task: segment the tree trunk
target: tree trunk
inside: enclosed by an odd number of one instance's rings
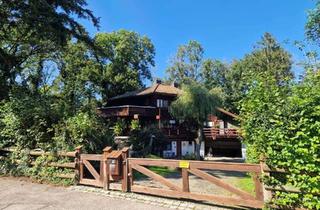
[[[200,156],[201,144],[203,140],[203,128],[201,125],[198,129],[197,133],[197,137],[195,141],[195,149],[196,159],[199,160],[200,160],[201,157]]]

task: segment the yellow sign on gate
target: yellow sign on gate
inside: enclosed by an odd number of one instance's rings
[[[189,168],[189,161],[179,161],[179,168]]]

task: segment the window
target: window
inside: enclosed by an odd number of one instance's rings
[[[157,107],[161,108],[164,107],[168,107],[168,103],[169,105],[168,100],[158,99],[157,99]]]
[[[166,145],[166,150],[172,150],[172,144],[171,143],[169,144]]]

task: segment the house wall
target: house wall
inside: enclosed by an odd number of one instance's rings
[[[181,155],[183,156],[190,155],[194,154],[195,150],[195,142],[193,141],[181,141]]]
[[[174,124],[169,121],[173,119],[168,111],[168,107],[161,107],[157,107],[157,99],[168,100],[168,106],[177,98],[173,95],[154,93],[148,95],[131,97],[116,99],[108,103],[107,106],[120,106],[125,105],[148,106],[155,107],[152,114],[149,115],[143,114],[140,115],[145,117],[139,117],[143,126],[154,124],[166,129],[179,130],[179,133],[175,133],[170,130],[171,134],[165,133],[169,138],[170,148],[163,151],[164,157],[169,156],[179,157],[187,155],[194,154],[195,150],[195,145],[193,132],[187,131],[181,132],[187,128],[183,125],[181,125],[177,120]],[[216,140],[210,139],[206,139],[203,145],[201,145],[203,156],[208,154],[208,152],[219,153],[224,150],[229,151],[238,150],[241,151],[241,146],[238,139],[220,139]],[[217,116],[210,116],[208,121],[205,125],[208,127],[217,127],[221,128],[219,131],[220,134],[224,134],[226,128],[238,128],[237,124],[231,116],[222,113]],[[128,118],[129,119],[135,114],[135,110],[131,109]]]
[[[239,128],[238,124],[234,119],[229,116],[224,114],[220,114],[219,116],[210,116],[207,123],[206,122],[207,127],[218,128],[219,136],[216,136],[216,138],[206,138],[205,141],[204,150],[205,156],[223,156],[236,157],[240,157],[242,156],[241,147],[241,143],[238,137],[231,137],[226,135],[228,131],[224,130],[227,129],[237,129]]]

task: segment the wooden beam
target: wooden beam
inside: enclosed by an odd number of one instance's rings
[[[256,172],[260,173],[261,169],[259,164],[255,164],[237,163],[232,163],[220,162],[216,162],[196,161],[189,161],[190,165],[190,168],[205,169],[223,170],[227,171],[231,171],[250,172]]]
[[[189,169],[189,172],[199,177],[216,185],[226,190],[235,194],[244,199],[250,199],[254,200],[255,199],[253,196],[246,192],[236,188],[229,184],[224,182],[224,181],[198,169],[192,168],[194,169]]]
[[[111,189],[110,188],[110,166],[108,162],[108,157],[112,151],[112,148],[108,146],[103,149],[103,156],[102,154],[103,159],[101,160],[103,163],[102,173],[103,175],[103,180],[102,184],[104,189],[107,190]]]
[[[190,167],[190,168],[207,169],[221,170],[230,171],[251,172],[256,172],[260,173],[261,172],[261,168],[259,164],[234,163],[219,162],[197,161],[189,161]],[[159,159],[137,158],[129,158],[129,159],[132,164],[136,164],[144,166],[156,166],[175,167],[179,167],[179,161],[177,160]]]
[[[183,167],[181,172],[182,174],[182,179],[183,183],[182,184],[183,188],[183,192],[190,192],[189,183],[189,176],[188,169],[184,168]]]
[[[123,192],[127,192],[129,191],[128,180],[128,167],[127,160],[129,153],[129,149],[130,148],[126,147],[121,150],[122,154],[122,190]]]
[[[46,165],[51,167],[66,168],[74,169],[75,168],[75,164],[74,162],[72,163],[62,163],[50,162],[52,163],[47,163]],[[36,162],[33,161],[29,164],[33,165],[36,165]]]
[[[80,184],[87,185],[96,186],[101,187],[101,183],[97,181],[96,180],[83,178],[83,179],[80,180]]]
[[[132,164],[131,167],[136,170],[153,179],[156,181],[157,181],[173,190],[180,191],[182,191],[182,189],[178,186],[172,183],[163,177],[142,166],[134,164]]]
[[[83,160],[82,159],[83,163],[92,175],[94,176],[95,180],[100,180],[100,176],[96,171],[92,165],[87,160]]]
[[[259,175],[258,173],[254,173],[253,177],[254,185],[255,185],[255,189],[256,199],[263,201],[264,199],[263,185],[262,184],[260,180],[259,179]]]
[[[262,201],[246,199],[241,199],[237,198],[227,197],[215,195],[208,195],[195,193],[183,192],[179,192],[171,190],[167,190],[163,189],[146,187],[142,186],[134,185],[131,189],[132,192],[147,194],[149,194],[159,196],[178,198],[182,198],[187,199],[203,201],[210,201],[219,204],[231,206],[239,206],[257,208],[262,208],[264,203]]]
[[[57,153],[41,151],[30,150],[28,154],[33,156],[50,155],[62,156],[69,157],[75,157],[75,153],[74,151],[72,152],[58,151]],[[1,149],[0,150],[0,151],[9,152],[15,152],[16,150],[16,148],[3,148]]]
[[[136,165],[147,166],[156,166],[173,167],[179,167],[179,161],[175,160],[161,159],[157,159],[139,158],[128,158],[129,162]]]
[[[81,158],[83,161],[83,159],[87,160],[96,161],[101,161],[103,157],[103,155],[99,154],[81,154]]]

